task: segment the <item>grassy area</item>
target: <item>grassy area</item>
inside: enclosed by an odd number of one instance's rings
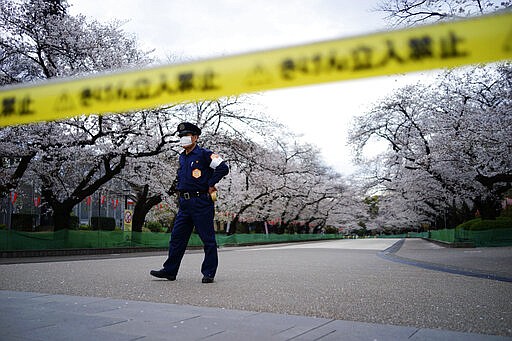
[[[460,229],[470,231],[482,231],[494,229],[503,229],[512,228],[512,217],[497,217],[496,220],[483,220],[480,218],[473,219],[463,223],[457,226],[456,229]]]

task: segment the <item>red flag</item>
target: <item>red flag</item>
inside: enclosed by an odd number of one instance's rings
[[[102,195],[101,196],[101,205],[103,205],[106,199],[106,196]]]
[[[118,206],[119,202],[119,200],[117,199],[113,200],[115,199],[110,200],[112,201],[112,205],[114,209]]]
[[[86,205],[89,206],[91,205],[91,200],[92,200],[90,196],[89,195],[86,199]]]
[[[11,192],[11,201],[13,205],[16,201],[18,196],[18,193],[16,192]]]

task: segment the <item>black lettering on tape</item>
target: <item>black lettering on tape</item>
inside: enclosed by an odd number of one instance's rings
[[[440,43],[441,45],[441,57],[442,59],[462,57],[467,56],[469,52],[460,51],[460,45],[464,40],[456,35],[454,32],[450,31],[447,37],[442,38]]]
[[[2,108],[1,109],[1,116],[6,116],[4,117],[15,115],[21,115],[19,116],[27,115],[31,115],[35,113],[32,107],[33,101],[30,96],[27,94],[20,98],[14,97],[7,97],[2,99],[1,104]]]
[[[219,88],[215,81],[216,75],[212,69],[205,71],[202,78],[203,82],[201,89],[202,90],[204,91],[215,90]]]
[[[134,88],[135,92],[134,99],[139,100],[143,99],[147,99],[151,97],[150,91],[151,83],[149,79],[145,78],[140,78],[142,79],[137,79],[135,82]]]
[[[33,102],[29,96],[24,96],[21,101],[19,111],[20,115],[30,115],[35,113],[33,112],[35,111],[31,110],[31,106],[32,102]]]
[[[63,92],[56,101],[54,107],[55,111],[63,111],[74,110],[76,106],[71,96],[67,92]]]
[[[293,60],[291,59],[285,59],[281,64],[281,74],[282,78],[286,80],[290,80],[294,79],[295,68],[295,64]]]
[[[328,61],[328,67],[329,71],[342,71],[346,69],[348,69],[348,58],[341,56],[340,58],[335,50],[331,50],[329,54]]]
[[[353,70],[358,70],[371,69],[372,67],[372,58],[373,52],[371,48],[367,46],[360,46],[352,51],[352,58],[354,66],[353,65]]]
[[[261,64],[258,64],[254,67],[253,67],[247,78],[246,83],[251,86],[256,85],[261,85],[268,84],[272,82],[272,76],[270,72]]]
[[[15,97],[8,97],[2,99],[2,116],[8,116],[13,115],[17,112],[16,111],[15,107],[16,99]]]
[[[179,86],[179,90],[180,92],[184,92],[189,91],[194,89],[193,78],[194,80],[194,73],[192,72],[185,72],[187,73],[182,73],[178,75]]]
[[[424,36],[419,38],[413,38],[409,40],[410,55],[409,56],[411,60],[420,60],[425,58],[429,58],[433,57],[432,44],[432,39],[428,36]]]
[[[172,94],[176,92],[176,89],[168,82],[167,75],[165,74],[160,74],[160,78],[159,85],[156,91],[153,95],[152,97],[158,97],[163,93]]]
[[[387,45],[386,55],[383,60],[379,63],[379,66],[384,66],[388,64],[391,60],[395,60],[397,62],[401,64],[404,63],[404,59],[397,54],[394,43],[390,40],[386,40],[386,47]]]

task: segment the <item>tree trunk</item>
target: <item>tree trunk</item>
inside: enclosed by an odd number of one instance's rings
[[[65,205],[54,205],[53,207],[54,231],[62,230],[71,228],[70,227],[70,220],[72,209],[72,207]]]
[[[73,207],[78,204],[89,195],[91,195],[103,185],[112,179],[115,175],[119,174],[126,164],[126,155],[121,155],[119,162],[115,167],[111,167],[111,159],[105,158],[99,162],[103,163],[104,169],[104,173],[98,178],[94,182],[90,182],[94,175],[98,173],[98,168],[92,168],[80,183],[78,183],[72,194],[63,200],[58,198],[51,188],[52,180],[43,178],[43,185],[41,194],[52,208],[54,221],[54,230],[70,229],[70,218]]]
[[[234,218],[231,223],[230,228],[228,235],[236,234],[237,230],[240,216],[258,200],[263,197],[269,195],[267,191],[256,196],[251,202],[246,204],[240,208],[240,209],[236,214]]]
[[[0,196],[7,194],[7,195],[18,186],[19,182],[23,176],[31,161],[37,153],[31,152],[30,154],[22,156],[18,164],[14,173],[10,177],[4,184],[0,184]]]
[[[144,214],[142,207],[141,209],[142,204],[138,205],[137,203],[134,208],[134,210],[132,219],[132,232],[142,232],[142,230],[147,212],[145,213]]]
[[[230,228],[227,234],[228,236],[231,235],[235,234],[237,231],[239,218],[238,215],[238,213],[231,222],[230,227]]]
[[[493,196],[489,197],[482,198],[480,197],[475,200],[475,205],[478,210],[480,214],[481,219],[486,220],[495,220],[499,215],[501,209],[501,205],[500,201]]]
[[[162,202],[162,198],[160,195],[152,196],[148,196],[149,191],[149,187],[146,183],[141,191],[137,193],[136,203],[134,208],[132,224],[132,232],[141,232],[145,221],[146,216],[152,207]]]
[[[492,176],[477,175],[476,180],[488,189],[489,194],[475,198],[475,205],[479,212],[482,219],[489,220],[495,220],[497,216],[499,216],[501,209],[501,196],[512,187],[512,175],[508,174],[499,174]]]

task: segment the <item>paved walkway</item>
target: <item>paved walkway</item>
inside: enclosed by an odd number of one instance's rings
[[[140,300],[93,296],[84,288],[77,291],[70,287],[68,292],[83,292],[85,296],[50,294],[43,282],[55,280],[38,271],[32,275],[42,276],[33,287],[41,291],[11,291],[8,279],[3,280],[0,292],[0,340],[210,340],[415,340],[512,340],[512,338],[421,327],[400,326],[387,324],[358,322],[328,318],[322,318],[257,311],[219,308],[181,304],[145,302]],[[280,246],[267,246],[268,250],[308,249],[315,248],[319,252],[323,249],[343,247],[354,252],[380,252],[382,256],[399,260],[412,260],[418,264],[402,265],[407,267],[425,264],[434,264],[453,268],[497,274],[506,278],[510,275],[507,264],[511,262],[512,248],[502,248],[491,251],[484,249],[473,249],[459,257],[451,257],[467,250],[449,251],[444,258],[436,255],[447,250],[421,240],[407,240],[400,250],[388,248],[398,240],[329,242]],[[2,267],[3,276],[11,277],[22,289],[26,274],[24,270],[40,271],[53,269],[35,265],[25,265],[20,268],[13,264]],[[149,288],[159,287],[161,283],[168,288],[180,289],[179,282],[149,281]],[[60,262],[67,270],[64,274],[74,278],[84,280],[68,262]],[[77,286],[79,282],[67,282],[64,275],[50,286],[60,282],[62,286]],[[208,285],[197,286],[196,290],[207,289]],[[255,250],[264,248],[246,249],[250,254]],[[97,287],[90,292],[100,292],[101,288]],[[82,264],[101,264],[88,261]],[[495,263],[490,269],[486,263]],[[186,281],[186,271],[181,280]],[[502,282],[505,288],[511,284]]]
[[[408,239],[400,248],[397,252],[392,255],[411,262],[411,265],[431,267],[436,270],[462,274],[475,277],[486,278],[508,282],[512,282],[512,247],[467,248],[448,248],[420,239]]]
[[[106,340],[110,341],[147,340],[286,340],[437,340],[465,341],[482,340],[511,340],[511,338],[438,330],[375,324],[298,316],[212,308],[114,299],[6,291],[0,291],[0,327],[2,340]]]

